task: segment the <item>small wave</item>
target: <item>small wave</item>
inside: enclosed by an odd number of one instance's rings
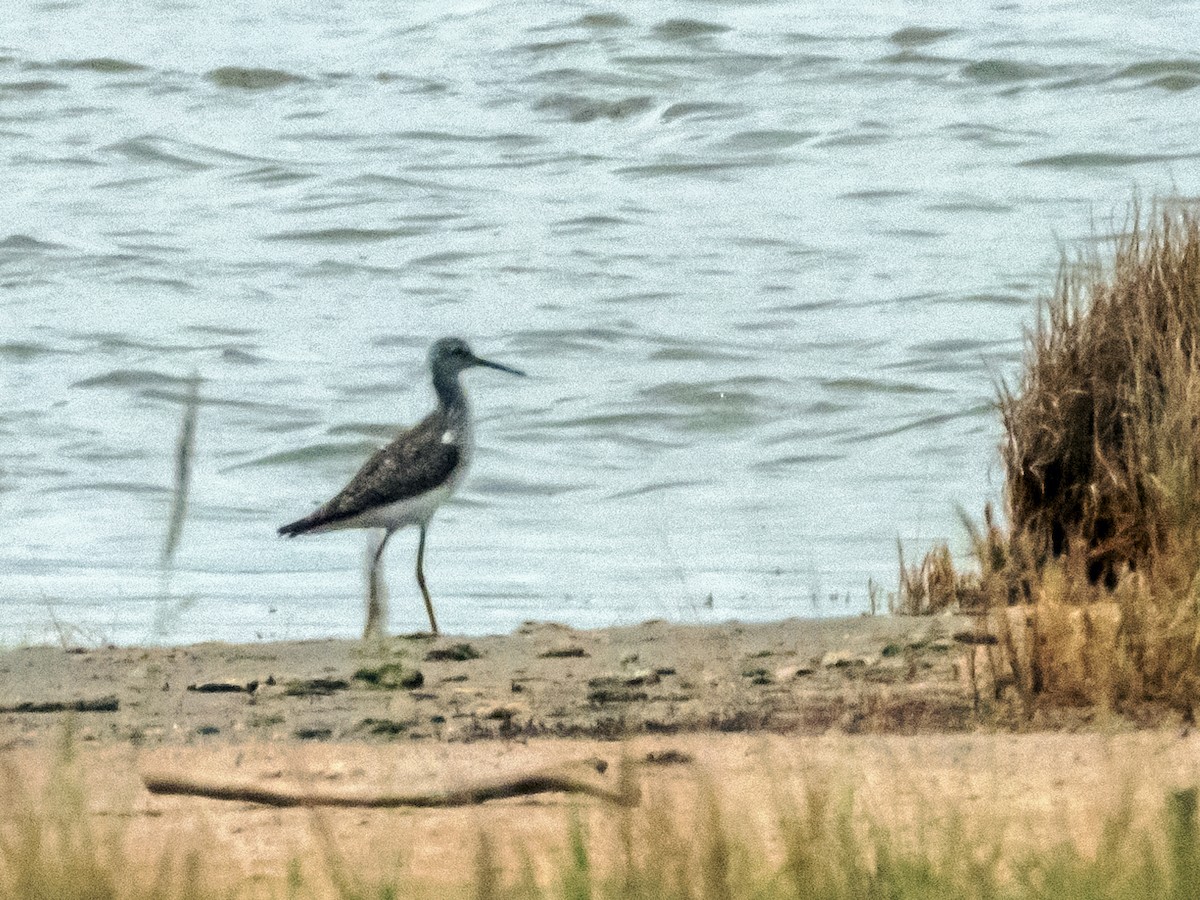
[[[202,393],[198,400],[200,406],[205,407],[222,408],[270,414],[296,414],[297,408],[288,404],[226,398],[218,397]],[[197,402],[187,389],[177,390],[166,388],[147,387],[139,391],[139,395],[144,398],[164,401],[175,404],[188,404]]]
[[[877,440],[916,430],[933,427],[957,420],[989,416],[995,413],[995,407],[992,403],[978,404],[961,411],[938,413],[920,417],[896,426],[872,432],[862,432],[842,438],[838,442],[844,444],[855,444],[865,441]]]
[[[753,151],[766,152],[783,150],[817,137],[821,133],[813,131],[770,130],[752,130],[735,133],[721,143],[729,149],[737,151]]]
[[[603,119],[614,121],[626,119],[644,112],[652,106],[653,98],[646,96],[633,96],[611,101],[577,94],[554,94],[536,102],[533,108],[557,113],[572,123],[587,123]]]
[[[584,489],[586,485],[543,481],[529,481],[513,478],[482,477],[472,480],[472,493],[488,496],[555,496]]]
[[[805,415],[814,416],[837,415],[857,408],[856,405],[835,402],[827,400],[818,400],[807,405],[800,411]]]
[[[962,66],[965,61],[959,58],[940,56],[906,49],[898,52],[889,54],[880,58],[881,62],[892,65],[937,66],[941,67]]]
[[[931,44],[957,33],[957,29],[944,29],[919,26],[909,26],[893,32],[889,37],[889,41],[898,46],[908,48]]]
[[[981,292],[966,295],[960,298],[963,303],[979,303],[1013,307],[1020,306],[1029,306],[1031,301],[1029,296],[1013,293],[997,293]]]
[[[166,164],[181,170],[203,171],[212,168],[212,164],[195,158],[188,152],[195,148],[166,139],[150,135],[120,141],[104,146],[102,150],[119,154],[135,161]]]
[[[769,307],[765,312],[776,313],[786,313],[805,312],[835,308],[841,305],[839,301],[832,299],[822,300],[805,300],[792,303],[780,304]]]
[[[877,233],[902,238],[917,240],[927,240],[941,238],[946,236],[947,232],[928,229],[906,228],[899,228],[895,229],[882,229]]]
[[[658,74],[655,82],[660,84],[663,77],[687,77],[687,73],[694,73],[721,80],[749,78],[767,71],[776,70],[785,65],[796,68],[796,58],[772,54],[726,53],[624,54],[613,58],[613,62],[623,66],[641,69],[651,68],[670,69],[674,72]]]
[[[838,195],[838,199],[843,199],[869,201],[886,200],[910,196],[912,191],[889,189],[873,189],[871,190],[865,190],[849,192]]]
[[[789,68],[796,70],[803,70],[818,66],[826,66],[842,62],[842,58],[831,54],[805,52],[787,55],[786,60]]]
[[[643,389],[638,392],[640,396],[656,404],[668,404],[679,408],[713,412],[721,410],[736,410],[748,413],[751,409],[764,406],[763,398],[752,392],[724,387],[718,384],[695,384],[676,382]]]
[[[239,365],[255,365],[263,363],[265,361],[263,357],[237,347],[229,347],[222,350],[221,355],[222,360],[229,363]]]
[[[0,82],[0,92],[19,93],[40,93],[48,91],[67,90],[67,85],[47,79],[31,79],[22,81]]]
[[[851,131],[844,131],[815,142],[814,146],[825,148],[842,147],[867,147],[886,142],[889,138],[888,132],[877,126],[864,126]]]
[[[619,167],[614,170],[614,174],[631,176],[639,178],[653,178],[677,176],[716,177],[725,177],[726,173],[746,168],[760,168],[778,164],[780,160],[772,154],[758,154],[723,160],[710,159],[702,161],[688,160],[672,161]]]
[[[1129,65],[1118,72],[1115,77],[1125,79],[1155,78],[1164,76],[1181,75],[1200,77],[1200,60],[1184,59],[1158,60],[1148,61]]]
[[[321,420],[314,416],[302,419],[294,418],[264,421],[259,421],[255,426],[258,431],[269,434],[291,434],[295,432],[310,430],[321,424]]]
[[[756,471],[774,472],[804,466],[809,466],[820,463],[839,461],[846,458],[846,454],[813,453],[789,455],[762,461],[752,464],[749,468]]]
[[[112,371],[74,382],[71,386],[77,388],[112,387],[159,387],[172,385],[183,386],[191,384],[191,378],[172,375],[152,370],[132,369],[117,369]]]
[[[737,322],[732,327],[739,331],[751,333],[779,331],[790,331],[796,329],[796,323],[790,319],[770,319],[745,322]],[[779,291],[790,290],[783,286],[776,286]]]
[[[342,385],[335,389],[340,396],[349,398],[368,397],[394,397],[400,389],[401,383],[407,379],[401,379]],[[394,436],[397,429],[393,427],[391,436]]]
[[[1174,74],[1176,75],[1166,75],[1151,81],[1148,85],[1172,91],[1183,91],[1190,90],[1200,84],[1200,77],[1192,75]]]
[[[25,362],[30,361],[40,356],[51,355],[63,352],[40,344],[21,342],[0,343],[0,358],[15,362]]]
[[[1143,86],[1153,87],[1171,91],[1183,91],[1190,90],[1200,85],[1200,60],[1186,59],[1173,59],[1149,61],[1130,65],[1119,71],[1113,78],[1125,80],[1143,80]]]
[[[377,229],[357,228],[348,227],[307,230],[284,231],[262,235],[262,240],[325,244],[350,244],[373,243],[399,238],[408,238],[425,233],[425,229],[406,227]]]
[[[209,70],[204,77],[221,87],[249,90],[267,90],[307,81],[305,77],[279,69],[229,66]]]
[[[640,303],[652,303],[674,299],[680,296],[677,292],[665,291],[651,291],[636,290],[628,292],[604,295],[598,298],[599,302],[615,304]],[[630,253],[623,258],[627,259],[648,259],[648,256]]]
[[[1097,152],[1079,152],[1040,157],[1022,161],[1018,165],[1022,167],[1065,169],[1063,170],[1134,166],[1150,163],[1175,161],[1196,158],[1198,154],[1132,154]]]
[[[930,204],[924,206],[923,208],[930,211],[949,212],[955,213],[962,212],[970,212],[1004,214],[1012,212],[1014,207],[1008,204],[979,200],[962,200]]]
[[[377,73],[374,77],[376,81],[382,84],[402,83],[408,86],[408,93],[435,94],[445,93],[451,91],[451,84],[441,81],[437,81],[405,74],[384,71]]]
[[[64,245],[48,241],[41,240],[24,234],[13,234],[0,241],[0,250],[38,251],[64,249]]]
[[[660,411],[647,410],[607,413],[597,413],[554,422],[555,428],[600,428],[607,429],[616,427],[625,428],[640,426],[661,426],[665,424],[684,422],[689,416],[678,414],[664,413]]]
[[[467,134],[429,130],[411,130],[392,133],[392,136],[399,140],[414,141],[433,143],[458,143],[495,145],[511,149],[525,149],[545,144],[545,140],[535,135],[512,132],[505,132],[493,134]]]
[[[539,55],[544,55],[553,53],[563,50],[588,45],[587,41],[577,38],[565,38],[557,40],[533,42],[516,46],[514,50]]]
[[[994,342],[968,338],[949,338],[926,341],[911,345],[910,350],[921,353],[961,353],[966,352],[981,353],[994,347]]]
[[[516,336],[516,349],[543,350],[547,348],[558,350],[563,349],[595,349],[616,345],[629,339],[630,333],[622,329],[598,327],[581,327],[579,328],[566,328],[526,330]]]
[[[667,123],[683,118],[705,121],[732,118],[745,108],[739,105],[719,102],[683,102],[673,104],[660,114],[660,122]]]
[[[276,165],[267,165],[246,171],[235,173],[229,176],[231,181],[266,185],[289,184],[310,179],[314,177],[313,173],[301,172]]]
[[[667,382],[661,385],[644,389],[640,392],[649,396],[664,392],[663,396],[677,397],[682,396],[690,396],[693,391],[716,394],[724,394],[750,388],[787,386],[791,382],[774,376],[749,374],[729,378],[691,382]]]
[[[963,67],[959,72],[965,77],[984,84],[999,83],[1010,83],[1047,78],[1057,74],[1055,70],[1045,65],[997,59],[990,59],[971,63]]]
[[[269,454],[223,468],[223,473],[247,468],[276,466],[297,463],[352,460],[361,461],[379,448],[375,442],[362,441],[350,443],[321,443]]]
[[[660,23],[652,29],[654,36],[663,40],[687,40],[724,33],[731,31],[731,26],[689,18],[673,18]]]
[[[261,333],[260,329],[245,328],[229,326],[201,324],[202,325],[188,325],[185,330],[201,334],[232,338],[251,337]]]
[[[149,351],[157,353],[168,353],[178,351],[188,351],[194,349],[193,345],[171,344],[131,338],[125,334],[114,332],[90,331],[73,336],[78,340],[92,342],[94,346],[88,349],[97,350],[104,354],[108,354],[114,351],[132,350],[137,351]]]
[[[956,139],[986,147],[1010,147],[1019,146],[1029,138],[1045,138],[1051,136],[1047,132],[1028,130],[1011,130],[985,124],[960,122],[947,125],[942,129],[952,134]]]
[[[371,345],[378,347],[401,347],[421,350],[423,353],[428,343],[422,338],[414,336],[407,334],[384,335],[371,339]]]
[[[31,63],[25,67],[29,69],[74,71],[90,71],[103,74],[126,74],[136,72],[146,71],[148,67],[134,62],[108,57],[93,57],[76,60],[61,59],[53,63]]]
[[[552,224],[557,228],[587,230],[614,227],[630,224],[630,220],[615,216],[600,214],[592,214],[561,220]]]
[[[900,382],[861,377],[846,377],[835,379],[827,379],[819,382],[822,387],[836,391],[857,394],[876,393],[888,395],[897,394],[926,394],[941,393],[937,389],[909,382]]]
[[[604,499],[609,500],[627,499],[682,488],[707,487],[711,482],[699,480],[668,480],[649,483],[633,488],[618,491],[607,495]]]
[[[648,356],[651,361],[693,362],[751,361],[755,358],[748,354],[708,347],[698,346],[686,346],[666,347],[655,351]]]
[[[69,493],[84,492],[163,496],[172,494],[173,490],[169,487],[141,482],[127,482],[113,481],[111,482],[88,482],[51,487],[46,489],[44,493]]]
[[[157,288],[166,288],[178,293],[192,293],[197,290],[196,286],[192,283],[183,279],[144,275],[131,275],[118,278],[116,284],[146,286]],[[141,260],[145,257],[137,257],[130,255],[131,259]]]
[[[406,190],[410,188],[424,189],[431,191],[461,191],[468,194],[472,189],[465,186],[456,186],[452,188],[446,184],[433,180],[394,175],[383,174],[376,172],[370,172],[341,179],[334,179],[330,183],[335,185],[360,186]],[[444,221],[454,218],[463,218],[463,213],[431,212],[418,215],[405,216],[405,221]]]
[[[620,14],[608,12],[609,13],[586,13],[573,23],[578,27],[600,30],[601,29],[611,29],[628,27],[631,23],[629,19]]]

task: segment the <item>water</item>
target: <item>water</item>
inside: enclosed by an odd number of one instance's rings
[[[1200,66],[1193,3],[895,4],[656,2],[605,5],[468,2],[297,5],[263,0],[221,8],[194,0],[133,0],[118,17],[96,2],[17,3],[0,38],[0,134],[6,186],[0,201],[0,643],[77,638],[118,642],[356,635],[362,626],[364,534],[352,532],[286,542],[273,531],[335,492],[371,449],[428,409],[424,349],[437,335],[463,334],[480,353],[531,372],[523,381],[481,369],[468,375],[481,445],[467,486],[431,527],[428,570],[443,628],[468,633],[504,631],[531,617],[590,627],[659,617],[692,622],[854,612],[866,608],[868,577],[894,587],[897,537],[914,554],[942,537],[963,546],[955,505],[977,514],[1000,492],[993,382],[1016,373],[1023,328],[1051,283],[1061,250],[1108,240],[1133,193],[1199,195]],[[203,377],[191,506],[170,582],[158,567],[169,514],[174,444],[191,373]],[[410,576],[415,534],[388,547],[393,629],[420,629],[425,616]]]

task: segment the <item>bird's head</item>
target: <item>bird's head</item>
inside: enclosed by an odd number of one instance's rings
[[[440,339],[433,344],[429,353],[430,368],[436,373],[456,374],[468,368],[482,366],[521,376],[526,375],[523,371],[481,358],[475,355],[466,342],[459,338],[450,337]]]

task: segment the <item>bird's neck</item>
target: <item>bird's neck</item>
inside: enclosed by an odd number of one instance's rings
[[[442,407],[451,410],[466,408],[466,398],[460,381],[458,372],[439,372],[433,374],[433,386],[439,402]]]

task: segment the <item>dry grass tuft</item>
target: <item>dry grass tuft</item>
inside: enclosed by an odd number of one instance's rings
[[[992,662],[1007,667],[1028,716],[1046,699],[1056,704],[1097,704],[1131,713],[1147,704],[1161,704],[1190,716],[1200,696],[1200,218],[1188,210],[1160,210],[1150,227],[1142,228],[1135,212],[1132,230],[1119,241],[1112,267],[1065,265],[1028,341],[1023,372],[1016,389],[1001,387],[1008,529],[997,526],[988,510],[984,528],[971,528],[980,571],[980,598],[993,611],[989,625],[998,639]]]
[[[1114,589],[1122,573],[1183,553],[1200,560],[1195,526],[1200,520],[1200,224],[1193,212],[1163,213],[1151,228],[1141,229],[1135,215],[1133,230],[1119,242],[1110,275],[1104,277],[1095,266],[1063,265],[1054,296],[1046,304],[1029,341],[1024,372],[1017,391],[1001,390],[1001,408],[1007,438],[1001,450],[1006,476],[1006,497],[1013,533],[1026,536],[1041,560],[1070,554],[1085,559],[1088,580]]]
[[[956,569],[948,545],[943,543],[930,550],[919,564],[906,565],[902,546],[898,542],[899,564],[899,586],[898,597],[890,610],[893,614],[918,616],[935,614],[952,609],[965,609],[977,607],[979,599],[979,578],[974,572],[961,572]]]

